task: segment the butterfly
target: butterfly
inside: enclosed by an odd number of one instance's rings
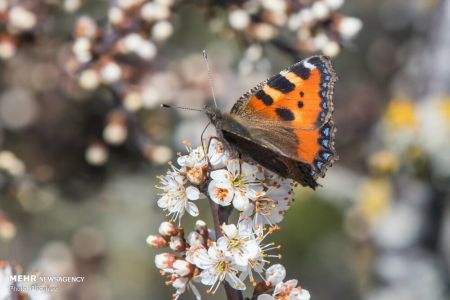
[[[215,127],[219,138],[233,150],[283,177],[292,179],[303,185],[314,189],[318,185],[316,180],[319,176],[323,177],[328,167],[338,159],[334,146],[336,128],[332,120],[333,108],[332,98],[337,77],[329,58],[325,56],[312,56],[293,65],[259,84],[239,98],[229,113],[223,113],[216,107],[206,106],[205,111],[211,122]]]

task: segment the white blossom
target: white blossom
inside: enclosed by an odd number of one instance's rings
[[[120,66],[116,63],[111,61],[106,64],[101,68],[100,73],[101,78],[104,82],[108,84],[117,82],[118,81],[122,78],[122,70]]]
[[[307,290],[300,288],[302,287],[297,287],[297,280],[293,279],[286,282],[281,282],[277,284],[274,291],[272,295],[267,294],[263,294],[258,296],[257,300],[287,300],[285,299],[294,300],[310,300],[310,294]]]
[[[213,180],[209,183],[208,190],[209,194],[212,200],[218,204],[226,207],[232,203],[235,208],[241,211],[249,209],[250,205],[250,200],[255,200],[262,195],[263,189],[262,181],[263,175],[262,169],[260,168],[245,162],[241,162],[237,159],[234,159],[227,161],[226,169],[214,170],[210,175]]]
[[[243,30],[247,28],[250,24],[250,17],[248,13],[244,10],[240,9],[236,9],[229,13],[229,20],[230,26],[236,30]]]
[[[270,283],[271,285],[276,286],[276,285],[284,280],[286,275],[286,270],[283,265],[279,264],[274,264],[266,270],[265,275],[266,282]]]
[[[237,226],[233,224],[225,225],[227,224],[222,225],[222,228],[224,235],[217,240],[217,244],[219,249],[223,252],[232,257],[235,263],[240,266],[248,266],[251,260],[256,259],[260,254],[260,249],[257,241],[255,235],[252,230],[252,226],[245,222],[240,222]]]
[[[169,21],[163,20],[164,21],[159,21],[153,26],[152,31],[152,38],[156,41],[163,41],[167,39],[171,36],[173,35],[174,30],[173,25]]]
[[[344,39],[350,39],[355,37],[362,28],[363,25],[361,20],[357,18],[351,17],[345,17],[339,22],[338,26],[338,30]]]
[[[16,6],[12,7],[9,13],[9,27],[10,25],[12,31],[27,31],[33,29],[33,28],[36,24],[37,20],[36,15],[32,12],[20,6]]]
[[[267,225],[272,227],[279,223],[283,220],[285,212],[288,210],[293,200],[293,190],[294,182],[290,179],[286,179],[266,170],[266,191],[245,211],[241,214],[241,220],[252,218],[255,230],[257,231]]]
[[[187,260],[194,264],[202,270],[200,277],[202,284],[210,286],[209,292],[215,293],[220,285],[225,279],[234,289],[241,290],[245,290],[246,288],[245,284],[238,278],[239,266],[234,262],[232,258],[222,251],[219,248],[216,243],[212,243],[207,250],[204,246],[193,247],[188,251]]]
[[[198,216],[199,212],[198,207],[192,201],[199,200],[202,195],[197,187],[190,185],[186,187],[185,184],[187,180],[180,174],[170,170],[164,177],[160,177],[162,186],[157,186],[157,188],[164,190],[160,198],[157,203],[160,208],[168,211],[168,215],[172,215],[173,220],[180,219],[187,211],[192,216]]]
[[[188,145],[186,145],[186,147],[190,154],[181,156],[177,159],[177,163],[182,167],[188,168],[199,167],[206,167],[208,163],[208,162],[205,156],[205,152],[201,146],[197,147],[198,148],[193,148]]]

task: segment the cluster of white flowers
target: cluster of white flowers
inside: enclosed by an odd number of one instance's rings
[[[209,142],[209,148],[206,155],[203,146],[193,148],[187,144],[188,155],[180,156],[177,161],[179,168],[170,162],[171,169],[165,175],[159,177],[161,184],[155,187],[162,190],[161,197],[158,201],[159,206],[173,216],[173,220],[179,219],[187,212],[194,217],[198,215],[198,208],[192,201],[205,198],[205,192],[211,200],[221,206],[232,206],[241,213],[240,220],[252,219],[255,229],[261,228],[267,225],[273,227],[282,220],[293,199],[293,191],[294,181],[283,178],[255,164],[238,159],[231,158],[229,154],[225,151],[221,142],[214,138]]]
[[[238,34],[243,34],[255,43],[259,43],[271,41],[279,36],[280,32],[284,30],[296,34],[296,40],[292,47],[294,49],[311,52],[315,52],[320,51],[329,56],[335,56],[339,53],[342,43],[352,39],[362,29],[362,23],[358,18],[344,16],[335,12],[343,5],[344,0],[316,0],[309,4],[304,4],[300,1],[296,2],[281,0],[250,0],[246,1],[239,1],[239,4],[233,4],[229,6],[228,21],[229,26]]]
[[[160,0],[145,1],[141,0],[113,1],[108,12],[108,24],[100,27],[95,20],[87,16],[80,17],[74,30],[75,40],[72,47],[76,60],[75,65],[79,65],[83,69],[79,77],[79,83],[82,88],[88,90],[94,90],[102,84],[108,85],[127,80],[127,73],[134,71],[126,64],[120,63],[115,58],[126,55],[135,56],[146,63],[152,61],[157,55],[157,44],[165,41],[174,33],[173,25],[169,20],[171,16],[171,8],[174,1]],[[89,68],[83,68],[89,63]],[[95,63],[92,62],[95,57]]]
[[[7,0],[0,0],[0,23],[1,27],[0,50],[0,59],[8,59],[12,57],[16,54],[17,48],[23,34],[33,31],[35,29],[37,22],[37,16],[32,10],[25,6],[13,4],[13,1]]]
[[[40,27],[46,23],[49,9],[57,8],[66,13],[73,13],[79,10],[82,4],[82,0],[41,1],[26,1],[4,0],[0,0],[0,59],[6,60],[11,58],[16,54],[19,47],[23,42],[29,42],[29,36],[39,31]]]
[[[81,88],[87,91],[93,91],[103,86],[117,89],[121,103],[126,112],[134,113],[147,105],[152,100],[141,83],[151,71],[150,65],[158,53],[158,47],[171,37],[174,31],[171,21],[173,0],[120,0],[110,2],[107,22],[98,22],[88,15],[79,17],[74,29],[74,40],[72,44],[73,59],[67,62],[67,69],[75,75]],[[111,111],[108,115],[104,129],[102,142],[97,141],[89,146],[85,154],[87,162],[95,166],[102,166],[108,159],[108,148],[101,142],[115,146],[121,145],[128,139],[128,126],[123,111]],[[143,154],[153,160],[158,156],[151,154],[154,152],[166,157],[171,154],[170,150],[156,146]]]
[[[155,262],[161,273],[168,276],[168,283],[176,289],[175,300],[189,287],[200,300],[200,294],[193,283],[198,282],[209,287],[207,292],[214,294],[225,280],[235,290],[247,290],[247,281],[255,286],[262,282],[263,291],[272,292],[272,296],[261,294],[262,299],[298,299],[304,300],[309,298],[307,291],[295,287],[296,281],[281,282],[285,278],[279,274],[285,269],[280,265],[270,266],[270,258],[280,258],[279,254],[272,252],[281,248],[273,243],[264,243],[266,237],[274,231],[293,200],[294,181],[282,178],[250,162],[234,158],[225,150],[222,143],[213,137],[208,143],[208,147],[201,146],[193,148],[185,142],[188,154],[178,156],[177,165],[171,163],[166,175],[158,177],[161,183],[155,187],[161,190],[158,206],[167,212],[171,222],[163,222],[159,229],[159,235],[150,235],[147,239],[147,243],[156,248],[170,247],[176,253],[164,253],[156,255]],[[220,209],[224,210],[233,208],[240,214],[236,224],[222,223],[216,231],[209,230],[204,221],[197,221],[195,229],[186,236],[179,220],[187,213],[195,218],[200,214],[197,204],[202,199],[209,199]]]

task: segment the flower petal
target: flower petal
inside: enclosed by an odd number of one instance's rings
[[[168,207],[169,205],[169,197],[167,195],[163,195],[157,202],[158,207],[163,208],[163,209]]]
[[[232,224],[228,224],[228,225],[224,223],[221,227],[224,232],[224,233],[227,237],[232,238],[236,237],[238,233],[238,229],[237,229],[236,225]]]
[[[309,300],[311,297],[309,291],[306,290],[301,288],[297,288],[292,291],[290,295],[289,300]]]
[[[222,170],[216,170],[211,172],[210,176],[213,180],[222,181],[229,181],[231,177],[229,172],[226,170],[220,169]]]
[[[235,196],[233,200],[233,205],[237,210],[244,211],[248,209],[249,209],[250,205],[249,199],[243,195],[242,196],[242,192],[237,192],[239,193],[235,193]]]
[[[212,200],[216,203],[222,206],[228,206],[231,204],[233,197],[234,193],[233,190],[221,187],[220,188],[220,183],[214,180],[209,183],[208,188],[208,193],[211,199]]]
[[[233,177],[240,174],[241,169],[241,165],[239,160],[237,159],[227,160],[227,169],[231,175]]]
[[[286,275],[286,270],[283,265],[279,264],[274,264],[267,269],[265,275],[266,280],[272,284],[272,285],[276,285],[284,280],[284,279]]]
[[[217,245],[220,250],[225,251],[228,249],[228,244],[229,246],[228,239],[224,237],[220,237],[217,241]]]
[[[187,198],[190,200],[198,200],[200,196],[200,192],[197,187],[192,186],[190,186],[185,189],[186,194]]]
[[[261,294],[263,295],[259,295],[257,299],[258,300],[276,300],[273,296],[266,294]]]
[[[191,202],[187,202],[186,205],[186,210],[191,216],[195,217],[199,215],[199,210],[196,204],[195,204]]]
[[[246,256],[245,256],[239,251],[233,251],[233,262],[239,266],[247,266],[249,261]]]
[[[234,289],[241,290],[245,290],[246,288],[245,284],[234,274],[230,273],[227,273],[225,279]]]

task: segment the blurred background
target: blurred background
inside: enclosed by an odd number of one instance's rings
[[[450,299],[450,66],[450,1],[442,0],[235,0],[200,1],[142,0],[93,1],[81,0],[0,0],[0,259],[21,268],[25,273],[34,271],[61,276],[86,276],[84,284],[65,284],[51,299],[169,299],[173,290],[165,285],[154,264],[155,251],[144,242],[147,234],[155,233],[165,214],[156,206],[155,176],[165,172],[167,162],[183,149],[181,142],[188,139],[194,146],[200,144],[200,133],[208,121],[202,113],[160,109],[161,102],[199,108],[211,101],[206,69],[202,60],[201,49],[208,50],[219,107],[228,111],[240,95],[279,70],[314,53],[331,55],[339,78],[334,98],[337,148],[340,159],[319,182],[322,186],[314,192],[300,186],[296,191],[296,200],[273,238],[282,245],[282,262],[288,268],[288,278],[298,278],[301,285],[310,291],[313,299],[379,300]],[[208,216],[208,203],[201,203],[201,216]],[[195,220],[187,215],[183,220],[188,228]],[[181,299],[193,299],[189,292]]]

